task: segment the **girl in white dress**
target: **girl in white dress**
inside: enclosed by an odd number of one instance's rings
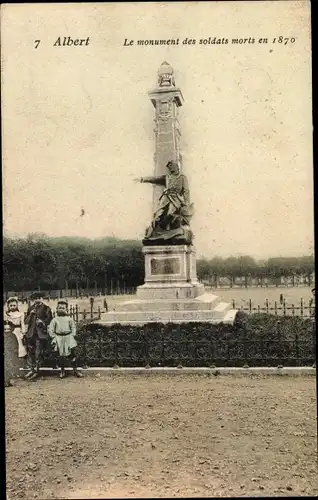
[[[49,324],[48,331],[51,338],[51,342],[54,349],[58,353],[59,359],[59,364],[61,369],[60,378],[64,378],[66,374],[64,369],[69,359],[73,369],[73,374],[77,377],[82,377],[82,374],[77,369],[76,351],[77,343],[75,339],[76,335],[76,325],[74,321],[70,316],[68,312],[68,303],[66,299],[60,299],[57,304],[56,315]]]
[[[18,297],[10,297],[7,301],[7,309],[4,315],[5,333],[9,335],[9,332],[14,334],[17,340],[18,344],[18,358],[25,358],[27,354],[27,351],[24,344],[23,339],[26,332],[26,327],[24,321],[24,313],[19,311],[18,304]]]

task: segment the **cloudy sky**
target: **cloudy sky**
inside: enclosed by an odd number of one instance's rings
[[[151,185],[135,185],[132,178],[153,174],[154,135],[153,130],[154,109],[147,94],[156,85],[158,68],[165,59],[174,67],[176,83],[182,90],[185,101],[179,112],[184,170],[189,179],[192,199],[196,209],[193,224],[197,253],[208,257],[248,254],[259,258],[276,255],[301,255],[313,252],[313,186],[311,68],[309,2],[200,2],[137,4],[64,4],[4,5],[2,15],[2,80],[4,231],[10,235],[23,236],[31,232],[61,235],[96,237],[111,236],[141,239],[151,218]],[[88,46],[58,47],[52,46],[58,37],[89,38]],[[136,46],[137,39],[166,39],[179,38],[179,46]],[[229,44],[199,44],[200,38],[228,38]],[[255,43],[231,44],[232,38],[255,38]],[[271,42],[280,36],[296,40],[281,44]],[[181,44],[185,37],[198,41],[193,45]],[[124,47],[124,38],[135,40],[134,46]],[[259,38],[268,38],[268,43],[258,43]],[[85,209],[85,217],[80,217],[81,207]],[[35,39],[41,40],[35,49]]]

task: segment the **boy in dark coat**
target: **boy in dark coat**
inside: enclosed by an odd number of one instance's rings
[[[31,295],[31,304],[30,304],[26,315],[25,322],[27,329],[25,336],[29,364],[31,368],[25,377],[31,380],[38,378],[40,366],[43,359],[43,354],[48,337],[47,328],[53,317],[51,308],[43,303],[43,294],[40,292],[36,292]]]

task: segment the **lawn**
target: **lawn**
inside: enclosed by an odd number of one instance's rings
[[[250,288],[229,288],[207,289],[207,291],[220,296],[224,301],[232,303],[234,299],[237,308],[244,307],[248,307],[250,298],[252,301],[252,307],[264,307],[267,298],[270,308],[276,301],[279,307],[280,295],[283,294],[287,306],[295,305],[295,307],[300,305],[301,298],[304,302],[304,305],[308,306],[308,302],[312,297],[311,287],[280,287],[282,288],[271,287],[267,288],[254,287]],[[109,310],[112,310],[119,301],[126,301],[134,299],[135,295],[114,295],[106,297]],[[77,304],[80,310],[86,309],[88,312],[90,309],[89,298],[75,299],[77,298],[69,298],[69,304],[73,306]],[[96,297],[94,300],[94,310],[100,307],[103,312],[104,308],[104,297]],[[56,300],[51,300],[47,303],[54,309],[56,306]],[[26,311],[28,305],[24,304],[20,304],[20,309]]]
[[[274,305],[275,301],[279,304],[281,293],[286,301],[286,304],[298,306],[302,298],[306,306],[313,296],[311,291],[311,287],[287,287],[275,288],[277,287],[262,288],[258,287],[254,288],[212,289],[211,291],[219,295],[226,301],[232,302],[232,300],[235,300],[237,307],[248,307],[249,298],[252,300],[253,307],[259,305],[263,307],[267,298],[270,305]]]

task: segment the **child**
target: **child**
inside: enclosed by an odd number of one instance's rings
[[[75,350],[77,343],[75,339],[76,333],[76,326],[74,320],[68,315],[68,303],[66,299],[60,299],[57,304],[56,315],[52,320],[48,328],[49,334],[52,340],[52,343],[59,356],[59,364],[61,369],[60,378],[65,378],[65,365],[70,358],[73,369],[73,374],[77,377],[82,377],[83,375],[78,372],[76,363]]]
[[[28,354],[28,359],[30,370],[26,375],[25,378],[32,381],[38,378],[40,372],[40,368],[44,359],[47,342],[49,338],[47,328],[53,317],[51,309],[43,300],[44,299],[43,294],[40,290],[31,294],[27,312],[25,317],[26,331],[25,337],[26,341],[26,346]]]
[[[5,333],[12,332],[15,336],[17,340],[18,344],[18,358],[25,358],[27,354],[26,348],[24,344],[24,336],[26,331],[26,327],[24,321],[24,314],[19,311],[18,304],[18,297],[10,297],[7,301],[7,310],[4,316],[5,329]]]

